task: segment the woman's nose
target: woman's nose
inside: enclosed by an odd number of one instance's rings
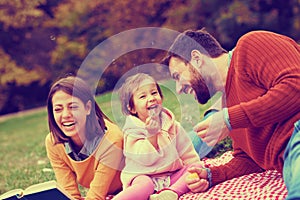
[[[65,117],[69,117],[71,115],[71,111],[68,109],[63,109],[62,116]]]

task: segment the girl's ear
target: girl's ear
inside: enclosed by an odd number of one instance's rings
[[[92,107],[92,103],[90,99],[86,104],[85,106],[87,114],[86,112],[86,115],[90,115]]]
[[[128,104],[127,107],[128,111],[132,114],[136,114],[136,110],[133,108],[131,108]]]

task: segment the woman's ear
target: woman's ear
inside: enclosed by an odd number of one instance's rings
[[[90,115],[92,107],[92,103],[90,99],[86,104],[85,107],[86,111],[86,115]]]

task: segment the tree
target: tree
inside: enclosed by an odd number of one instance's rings
[[[1,72],[0,83],[0,114],[7,112],[7,108],[11,106],[10,112],[16,111],[44,103],[51,83],[58,78],[68,73],[76,74],[89,54],[100,44],[113,36],[128,30],[144,27],[164,27],[179,31],[183,31],[187,29],[199,29],[204,27],[216,37],[226,49],[231,49],[241,35],[251,30],[261,29],[274,31],[290,36],[300,41],[300,11],[299,0],[292,0],[284,2],[279,0],[246,0],[242,1],[234,0],[227,1],[211,0],[163,0],[159,1],[153,0],[126,0],[122,1],[100,0],[87,0],[83,1],[73,0],[0,0],[0,68]],[[99,60],[99,57],[94,57],[86,71],[82,75],[88,78],[90,74],[99,73],[99,65],[103,72],[103,76],[98,85],[97,91],[102,92],[113,89],[117,81],[128,71],[134,67],[149,63],[158,63],[164,54],[162,50],[151,48],[145,48],[130,52],[108,61]],[[120,50],[125,50],[136,45],[140,41],[128,41],[124,40],[114,45]],[[157,36],[167,41],[172,40],[172,36],[162,34]],[[146,32],[139,37],[146,42],[156,42],[146,40],[150,37]],[[100,58],[110,58],[111,52],[101,52]],[[34,90],[43,91],[34,99]],[[104,70],[104,63],[109,65]],[[21,88],[28,93],[23,93],[20,89]]]

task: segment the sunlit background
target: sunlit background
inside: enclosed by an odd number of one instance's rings
[[[241,1],[233,0],[229,1],[213,0],[119,0],[115,1],[107,0],[87,0],[83,1],[73,0],[0,0],[0,115],[20,111],[45,105],[46,97],[52,82],[68,73],[76,73],[88,53],[100,43],[110,37],[124,31],[141,27],[159,27],[166,28],[181,32],[187,29],[199,29],[204,27],[216,37],[227,50],[233,48],[238,38],[248,31],[261,29],[274,31],[291,37],[298,41],[300,40],[300,0],[245,0]],[[153,49],[142,49],[125,54],[112,61],[98,85],[97,93],[102,93],[113,89],[120,76],[133,67],[146,63],[158,63],[164,54],[164,51]],[[132,43],[125,41],[120,45],[124,48]]]

